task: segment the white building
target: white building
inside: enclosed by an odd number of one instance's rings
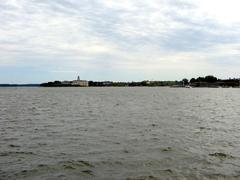
[[[71,85],[71,81],[62,81],[61,84],[64,85]]]
[[[80,77],[78,76],[77,80],[72,81],[71,84],[73,86],[87,87],[89,86],[89,85],[88,81],[84,80],[80,80]]]
[[[75,86],[88,87],[89,85],[88,81],[82,80],[76,80],[72,81],[71,85]]]

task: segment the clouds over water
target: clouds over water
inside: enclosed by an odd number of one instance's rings
[[[87,78],[120,80],[124,79],[131,80],[144,78],[167,79],[187,77],[209,73],[215,74],[223,77],[238,75],[236,67],[239,63],[240,34],[238,18],[240,14],[236,8],[240,3],[232,0],[228,1],[224,0],[220,2],[212,0],[210,4],[207,0],[153,0],[149,1],[129,0],[116,1],[112,0],[29,0],[0,0],[0,14],[1,18],[0,37],[0,68],[8,67],[21,68],[34,68],[42,72],[55,73],[57,78],[60,73],[65,73],[67,77],[80,73]]]

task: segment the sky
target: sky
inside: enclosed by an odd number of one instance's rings
[[[222,78],[240,77],[240,1],[236,0],[123,0],[119,1],[113,0],[0,0],[0,83],[38,83],[56,80],[69,80],[76,79],[79,74],[81,79],[92,80],[132,81],[149,80],[180,80],[184,78],[212,75]]]

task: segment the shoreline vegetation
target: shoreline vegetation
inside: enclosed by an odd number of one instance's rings
[[[185,78],[180,81],[177,80],[173,81],[151,81],[147,80],[141,81],[123,82],[105,81],[92,81],[80,80],[79,76],[77,80],[69,81],[60,81],[56,80],[56,81],[39,84],[0,84],[0,87],[161,87],[182,88],[240,88],[240,78],[218,79],[218,78],[211,75],[207,75],[209,76],[187,79]]]
[[[160,87],[187,88],[198,87],[219,88],[228,88],[232,87],[235,88],[239,88],[240,86],[240,79],[235,78],[223,79],[218,79],[218,78],[211,75],[209,75],[204,77],[192,78],[189,80],[185,78],[183,80],[179,81],[152,81],[146,80],[138,82],[124,82],[102,81],[91,81],[81,80],[80,80],[79,76],[77,80],[69,81],[57,81],[45,83],[40,84],[40,87]]]

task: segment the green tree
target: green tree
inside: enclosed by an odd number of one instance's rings
[[[211,75],[209,75],[205,77],[205,82],[211,83],[215,83],[217,80],[217,78]]]
[[[188,79],[184,78],[182,81],[184,86],[189,84],[189,83]]]

